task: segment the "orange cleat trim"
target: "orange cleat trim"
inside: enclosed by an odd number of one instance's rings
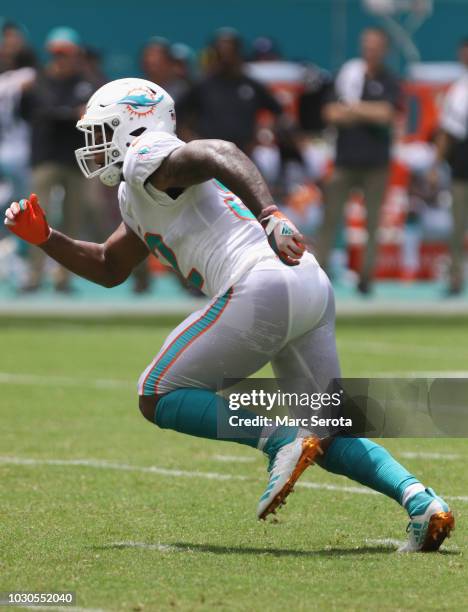
[[[302,453],[290,477],[283,487],[272,500],[259,517],[260,520],[265,520],[269,514],[276,514],[276,510],[280,507],[286,504],[286,499],[293,490],[295,484],[304,471],[313,464],[317,456],[323,454],[320,444],[320,439],[315,437],[308,437],[303,439],[302,448]]]
[[[423,552],[437,551],[440,547],[446,537],[450,537],[451,532],[455,529],[455,520],[452,512],[448,512],[440,512],[431,516],[428,527],[426,536],[423,544],[421,550]]]

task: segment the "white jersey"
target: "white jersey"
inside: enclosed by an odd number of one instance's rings
[[[130,146],[125,158],[123,169],[124,180],[119,187],[119,203],[123,221],[145,242],[148,247],[164,264],[169,265],[210,297],[223,293],[259,262],[265,260],[276,260],[277,256],[269,246],[265,233],[253,214],[241,200],[215,179],[185,189],[175,200],[146,181],[171,152],[186,144],[173,135],[161,132],[149,132],[136,139]]]

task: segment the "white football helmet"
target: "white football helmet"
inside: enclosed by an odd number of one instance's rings
[[[140,78],[124,78],[107,83],[94,93],[88,102],[84,114],[77,123],[77,128],[84,132],[86,145],[75,151],[77,162],[85,177],[90,178],[99,176],[102,182],[109,186],[117,185],[121,179],[122,167],[126,151],[134,139],[146,131],[161,131],[175,134],[175,118],[174,101],[166,91],[155,83]],[[96,154],[103,155],[103,163],[98,165],[95,161]]]

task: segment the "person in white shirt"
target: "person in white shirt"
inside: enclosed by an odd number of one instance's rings
[[[452,204],[453,230],[450,242],[451,262],[448,295],[459,295],[463,290],[464,281],[463,274],[465,232],[468,220],[468,40],[463,40],[460,46],[459,56],[462,64],[466,69],[462,75],[449,89],[445,98],[439,122],[439,131],[436,137],[436,159],[434,163],[434,168],[430,174],[434,183],[437,179],[437,169],[442,161],[447,160],[451,169],[452,179]]]

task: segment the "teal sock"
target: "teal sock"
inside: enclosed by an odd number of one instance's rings
[[[298,427],[281,426],[274,430],[267,440],[262,450],[270,457],[269,471],[271,469],[273,461],[279,449],[283,446],[295,440],[298,432]]]
[[[170,429],[186,434],[209,439],[225,440],[235,442],[257,448],[263,431],[263,426],[228,427],[228,420],[230,416],[235,415],[242,418],[254,418],[255,414],[247,410],[238,409],[234,412],[229,409],[227,400],[210,390],[185,388],[173,391],[161,397],[157,403],[154,419],[155,424],[164,429]],[[283,445],[295,438],[296,428],[281,427],[273,432],[265,444],[263,450],[271,456]],[[219,425],[221,425],[221,430],[233,434],[240,432],[236,437],[219,435]]]
[[[345,476],[392,498],[401,504],[404,490],[410,485],[420,482],[392,457],[388,451],[379,445],[365,438],[357,438],[337,437],[330,445],[321,464],[328,471]]]
[[[436,499],[441,503],[444,508],[444,511],[448,511],[449,508],[442,498],[436,495],[434,491],[430,488],[426,488],[426,489],[415,494],[409,499],[405,505],[405,507],[411,517],[421,515],[425,512],[428,506]]]

